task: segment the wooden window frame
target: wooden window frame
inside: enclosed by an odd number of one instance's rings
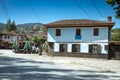
[[[89,53],[97,53],[95,54],[100,53],[100,45],[98,44],[90,44],[89,47]]]
[[[76,29],[76,36],[80,36],[81,34],[81,29]]]
[[[93,35],[95,36],[99,36],[99,28],[94,28],[93,31]]]
[[[67,52],[67,48],[68,48],[67,44],[60,44],[59,47],[59,52]]]
[[[61,29],[56,29],[56,36],[61,36]]]
[[[72,52],[76,52],[76,53],[79,53],[80,52],[80,44],[72,44]],[[77,47],[77,48],[76,47]],[[75,49],[76,48],[76,49]]]

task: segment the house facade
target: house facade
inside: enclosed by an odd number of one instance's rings
[[[105,22],[93,20],[82,19],[78,20],[63,20],[47,24],[46,26],[48,31],[48,39],[47,39],[49,47],[48,48],[48,53],[49,55],[58,56],[69,56],[90,57],[107,58],[108,52],[108,43],[110,39],[110,31],[114,24],[111,19],[111,17],[108,17],[108,22]]]
[[[12,48],[13,41],[17,41],[18,39],[18,41],[21,45],[23,41],[24,42],[26,39],[26,38],[24,34],[18,34],[14,32],[1,32],[0,35],[0,41],[1,45],[0,48],[8,48],[6,49]]]

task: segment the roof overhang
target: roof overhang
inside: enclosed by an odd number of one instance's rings
[[[63,28],[76,27],[107,27],[112,28],[113,27],[115,23],[96,23],[92,24],[59,24],[51,25],[49,24],[43,25],[47,28]]]

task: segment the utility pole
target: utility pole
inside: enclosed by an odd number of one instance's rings
[[[19,40],[19,32],[17,27],[17,49],[16,47],[17,51],[18,52]]]

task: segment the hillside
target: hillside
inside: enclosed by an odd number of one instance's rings
[[[1,27],[3,31],[4,30],[6,26],[4,23],[0,23],[0,29]]]
[[[23,28],[28,27],[32,27],[36,25],[40,26],[44,25],[41,23],[27,23],[23,24],[18,24],[17,26],[18,28],[21,27]]]
[[[27,30],[33,28],[34,26],[41,27],[44,25],[41,23],[26,23],[24,24],[20,24],[16,25],[16,27],[20,28],[24,28],[22,29]],[[4,23],[0,23],[0,28],[1,26],[4,31],[6,26]]]

